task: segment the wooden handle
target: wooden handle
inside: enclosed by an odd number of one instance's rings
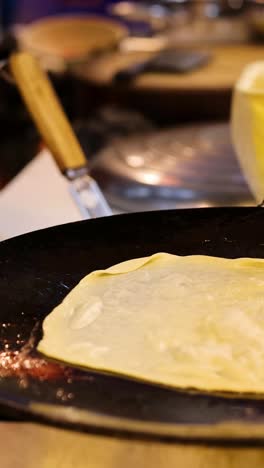
[[[50,81],[46,74],[41,68],[37,60],[29,54],[25,52],[16,52],[10,56],[10,68],[19,89],[27,107],[42,137],[55,159],[60,169],[63,171],[80,167],[86,165],[86,159],[77,139],[57,97]]]

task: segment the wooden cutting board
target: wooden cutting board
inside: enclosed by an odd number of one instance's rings
[[[264,60],[264,46],[250,45],[234,45],[228,46],[215,47],[211,49],[212,54],[212,58],[209,64],[204,67],[188,73],[183,74],[153,73],[146,73],[137,78],[130,87],[139,90],[153,90],[177,92],[185,93],[190,92],[201,92],[231,90],[243,69],[248,63],[260,60]],[[112,79],[115,73],[119,70],[127,66],[151,57],[151,53],[147,52],[135,52],[127,53],[113,52],[100,57],[91,61],[86,65],[76,69],[77,75],[83,79],[88,80],[100,86],[113,86]]]
[[[186,122],[198,120],[224,120],[230,117],[231,100],[233,87],[241,72],[248,63],[264,59],[264,46],[250,45],[238,45],[220,46],[211,49],[212,55],[211,61],[204,67],[185,74],[149,73],[143,74],[129,84],[116,85],[112,79],[116,72],[129,65],[151,57],[150,52],[121,53],[116,51],[89,61],[85,66],[77,67],[75,71],[83,92],[81,101],[84,115],[91,111],[92,102],[97,107],[100,103],[104,105],[108,102],[135,109],[143,112],[151,118],[156,118],[162,121]]]

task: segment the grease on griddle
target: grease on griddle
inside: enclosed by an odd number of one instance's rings
[[[72,400],[74,398],[74,394],[72,392],[68,392],[63,388],[58,388],[57,392],[56,393],[56,398],[62,401],[63,402],[67,402],[65,401]]]
[[[0,377],[12,377],[16,376],[24,379],[27,377],[33,377],[42,380],[47,380],[56,379],[60,377],[64,377],[66,372],[64,367],[54,363],[47,362],[46,360],[36,357],[26,356],[20,351],[11,351],[8,350],[0,352]]]
[[[5,337],[2,337],[2,344],[3,348],[0,352],[0,378],[7,377],[18,377],[20,380],[20,384],[23,388],[27,386],[27,380],[29,377],[41,380],[54,380],[63,377],[68,376],[70,370],[56,363],[49,362],[35,353],[37,331],[39,327],[39,323],[36,323],[31,332],[29,339],[25,342],[21,337],[20,332],[16,336],[16,340],[11,340]],[[7,331],[8,329],[13,327],[13,323],[2,323],[1,325],[2,331]]]

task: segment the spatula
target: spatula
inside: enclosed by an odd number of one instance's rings
[[[86,219],[111,215],[111,210],[100,189],[96,182],[89,174],[86,158],[58,99],[51,83],[45,72],[41,68],[37,60],[27,52],[15,52],[10,55],[9,63],[10,69],[24,101],[44,141],[51,152],[59,168],[69,181],[69,189],[84,218]]]

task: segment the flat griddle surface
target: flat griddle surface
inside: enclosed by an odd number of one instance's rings
[[[86,274],[97,269],[103,269],[119,262],[156,253],[162,251],[180,255],[201,254],[231,258],[244,257],[264,258],[264,210],[260,208],[230,208],[226,209],[204,209],[154,212],[124,215],[69,224],[32,233],[0,243],[0,402],[7,412],[21,414],[27,418],[74,429],[127,437],[194,440],[205,442],[231,442],[238,443],[243,439],[250,443],[264,443],[264,399],[249,396],[215,395],[190,391],[178,391],[114,376],[62,365],[41,356],[36,350],[37,343],[41,336],[42,322],[44,318]]]

